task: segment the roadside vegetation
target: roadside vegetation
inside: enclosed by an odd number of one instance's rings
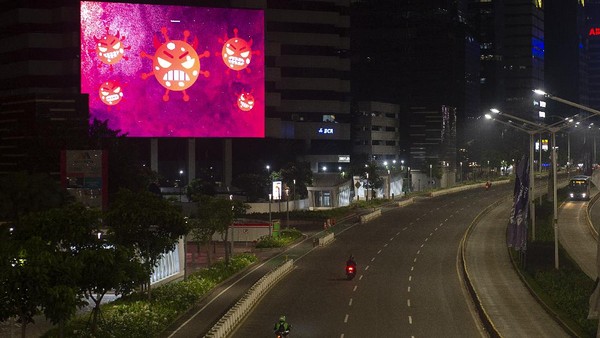
[[[529,240],[525,258],[516,251],[511,249],[511,253],[514,261],[524,279],[540,300],[554,313],[579,337],[596,337],[597,321],[587,319],[589,298],[594,289],[595,282],[585,274],[561,247],[559,251],[559,270],[555,269],[554,250],[553,203],[544,200],[541,206],[536,201],[536,241]],[[566,192],[559,189],[558,194],[560,204],[562,196],[566,196]]]
[[[120,298],[113,302],[101,305],[102,320],[98,324],[96,335],[92,334],[89,323],[91,319],[89,312],[78,316],[69,322],[63,332],[63,337],[94,337],[101,338],[118,337],[143,338],[156,337],[181,315],[192,307],[217,285],[228,278],[256,261],[256,256],[249,254],[241,254],[233,257],[227,265],[225,261],[218,261],[210,267],[197,271],[184,280],[163,285],[154,289],[152,300],[148,299],[145,292],[136,292],[130,295]],[[43,336],[47,338],[60,337],[58,329],[52,329]]]

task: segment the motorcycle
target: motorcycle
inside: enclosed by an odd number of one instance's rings
[[[283,338],[288,336],[290,332],[289,330],[285,330],[287,331],[277,332],[276,333],[276,338]]]
[[[346,266],[346,274],[347,280],[351,280],[355,277],[356,273],[356,265],[348,264]]]

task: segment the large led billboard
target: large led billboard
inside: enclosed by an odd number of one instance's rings
[[[109,128],[136,137],[264,137],[265,113],[264,57],[264,14],[263,10],[194,7],[81,1],[81,92],[89,94],[90,117],[108,121]]]

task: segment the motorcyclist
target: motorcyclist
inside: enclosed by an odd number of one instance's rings
[[[281,334],[282,336],[286,336],[290,333],[291,325],[286,322],[286,317],[285,315],[281,315],[278,322],[275,323],[274,328],[274,332],[277,334]]]
[[[351,266],[355,268],[356,268],[356,263],[352,254],[351,254],[346,263],[346,266]]]

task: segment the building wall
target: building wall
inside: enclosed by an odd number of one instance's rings
[[[78,1],[59,0],[55,1],[13,1],[1,0],[0,5],[0,46],[0,60],[0,96],[9,96],[35,94],[79,94],[79,12]]]
[[[353,128],[352,130],[353,152],[367,154],[371,159],[384,161],[387,160],[399,160],[400,150],[400,134],[399,129],[400,119],[399,114],[400,110],[399,105],[390,103],[378,102],[358,102],[354,116]]]

